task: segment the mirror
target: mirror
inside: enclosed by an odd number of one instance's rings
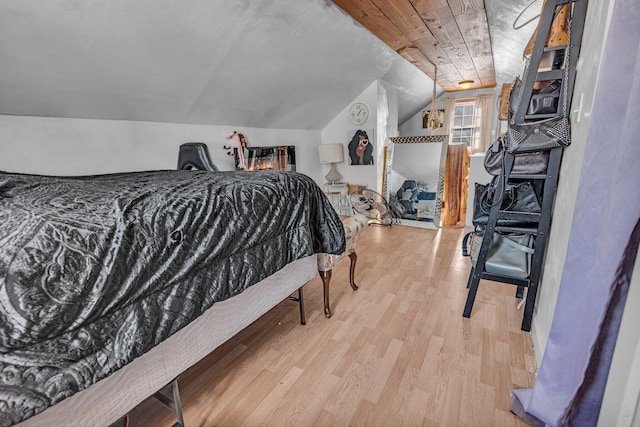
[[[442,205],[448,143],[448,135],[431,135],[429,136],[397,137],[389,138],[393,144],[387,149],[390,153],[387,159],[387,165],[384,189],[391,208],[397,211],[400,217],[400,223],[404,225],[432,229],[438,229],[440,225],[440,214]]]
[[[295,146],[265,146],[261,147],[244,147],[244,154],[246,166],[246,170],[250,171],[263,170],[292,171],[296,171]]]

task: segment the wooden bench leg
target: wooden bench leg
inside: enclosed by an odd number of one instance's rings
[[[330,283],[332,275],[332,269],[324,272],[319,270],[319,274],[323,284],[324,308],[325,317],[330,318],[332,314],[330,307]],[[354,291],[359,289],[355,282],[355,269],[357,261],[357,255],[355,251],[354,251],[349,254],[350,262],[350,285]]]
[[[350,262],[350,284],[353,290],[357,290],[358,288],[356,284],[355,283],[355,270],[357,259],[357,255],[355,251],[354,251],[349,254]]]
[[[324,311],[326,318],[330,318],[332,314],[330,308],[329,294],[330,282],[332,274],[331,270],[325,272],[319,271],[320,276],[323,283],[324,305]]]

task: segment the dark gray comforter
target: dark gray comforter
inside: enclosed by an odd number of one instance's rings
[[[337,215],[315,183],[304,175],[288,172],[231,172],[161,171],[82,177],[53,177],[0,173],[0,425],[7,426],[25,419],[104,378],[188,324],[216,302],[230,298],[297,259],[319,252],[342,253],[345,244],[344,231]]]

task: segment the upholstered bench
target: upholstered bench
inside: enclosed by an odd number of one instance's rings
[[[332,272],[333,267],[348,254],[351,262],[350,269],[350,284],[353,290],[358,289],[354,279],[357,256],[355,249],[355,240],[357,236],[368,224],[368,218],[361,214],[356,214],[352,216],[345,217],[341,220],[345,230],[346,242],[346,249],[342,254],[334,255],[323,253],[317,255],[317,261],[319,274],[323,283],[324,301],[324,311],[327,318],[331,317],[329,297],[329,289]]]

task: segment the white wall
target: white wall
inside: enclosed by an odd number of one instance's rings
[[[221,170],[234,170],[234,159],[223,148],[226,141],[224,134],[232,130],[237,130],[246,136],[250,146],[296,145],[296,170],[315,178],[319,169],[317,149],[320,139],[320,131],[262,129],[258,128],[240,128],[228,126],[192,125],[165,123],[109,120],[75,119],[0,115],[0,170],[15,172],[57,175],[77,175],[177,168],[178,146],[186,142],[203,142],[207,144],[213,161]]]
[[[415,136],[436,135],[440,135],[442,134],[441,130],[431,131],[423,127],[423,111],[428,111],[432,108],[430,100],[420,111],[399,126],[399,136]],[[436,105],[438,110],[444,110],[446,98],[447,96],[451,96],[454,94],[446,92],[436,99]]]
[[[374,165],[354,166],[349,165],[347,147],[352,137],[358,129],[366,130],[370,139],[375,141],[374,153],[378,151],[377,129],[378,81],[375,81],[339,113],[321,132],[321,144],[342,143],[344,151],[344,163],[335,164],[338,170],[343,176],[343,181],[352,184],[366,184],[371,189],[377,189],[377,168],[378,158],[374,158]],[[366,122],[360,126],[356,126],[351,123],[348,113],[349,107],[356,102],[363,102],[369,107],[370,115]],[[326,182],[324,177],[329,171],[329,165],[319,163],[317,148],[315,148],[315,161],[321,167],[316,177],[318,183]],[[368,134],[373,130],[374,136]]]
[[[467,205],[465,223],[466,226],[473,226],[472,220],[473,218],[473,210],[475,194],[475,184],[488,184],[493,177],[485,170],[484,163],[485,153],[477,153],[470,156],[470,163],[468,183]]]

